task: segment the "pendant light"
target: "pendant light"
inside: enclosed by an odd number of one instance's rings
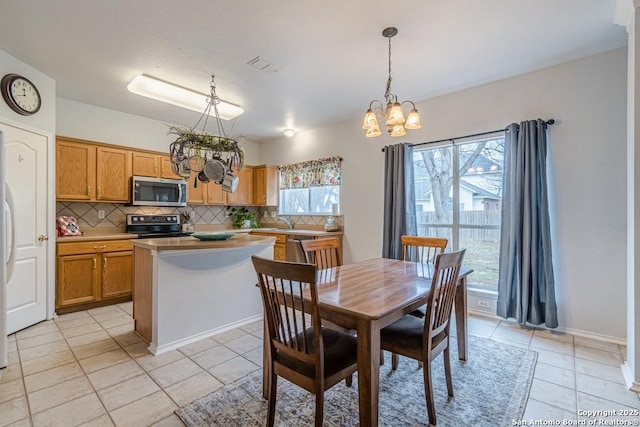
[[[366,137],[376,137],[381,135],[378,116],[383,117],[388,133],[393,137],[397,137],[406,135],[406,129],[413,130],[421,128],[421,119],[413,101],[398,102],[397,96],[391,93],[391,38],[398,34],[398,30],[394,27],[388,27],[383,30],[382,35],[388,39],[388,76],[385,94],[384,93],[385,103],[378,100],[371,101],[368,109],[365,115],[362,128],[366,130]],[[405,102],[411,104],[412,108],[406,118],[402,106]]]

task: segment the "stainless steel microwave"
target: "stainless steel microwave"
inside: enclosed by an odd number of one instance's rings
[[[178,207],[187,205],[186,198],[186,182],[182,180],[144,177],[140,176],[132,176],[132,205],[147,206],[163,206]]]

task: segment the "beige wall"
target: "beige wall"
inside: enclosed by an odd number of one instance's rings
[[[554,262],[560,325],[567,330],[620,339],[625,339],[625,259],[626,221],[625,216],[626,184],[625,180],[626,160],[626,49],[621,49],[428,100],[418,104],[423,124],[422,130],[409,132],[405,138],[393,139],[387,135],[368,140],[360,127],[367,100],[363,101],[363,111],[344,122],[300,133],[291,139],[280,139],[260,144],[260,161],[271,164],[283,164],[332,155],[344,156],[341,211],[344,215],[346,262],[380,256],[382,241],[383,173],[384,161],[382,146],[402,142],[422,142],[503,128],[510,123],[534,118],[555,119],[557,123],[551,127],[549,152],[550,194]]]
[[[56,118],[57,134],[59,135],[125,146],[158,151],[168,151],[169,145],[176,137],[167,134],[168,125],[163,122],[82,103],[62,98],[56,99],[57,111]],[[243,141],[238,144],[245,150],[247,164],[258,164],[258,145],[249,141]],[[193,122],[178,125],[192,126]]]

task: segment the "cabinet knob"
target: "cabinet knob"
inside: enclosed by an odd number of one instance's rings
[[[38,240],[41,242],[46,241],[48,241],[49,238],[48,235],[44,234],[42,234],[38,236]]]
[[[97,245],[93,247],[93,248],[97,250],[106,248],[106,245]]]
[[[91,194],[91,186],[89,186],[91,185],[87,186],[87,195],[90,196]]]

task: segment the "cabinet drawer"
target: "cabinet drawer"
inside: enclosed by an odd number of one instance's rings
[[[57,243],[57,255],[59,256],[81,254],[97,253],[132,250],[134,249],[131,243],[128,239],[125,240],[93,241],[89,242]]]
[[[253,234],[271,236],[276,237],[276,244],[286,244],[287,242],[287,235],[283,234],[278,234],[272,233],[265,231],[252,231],[251,233]]]

